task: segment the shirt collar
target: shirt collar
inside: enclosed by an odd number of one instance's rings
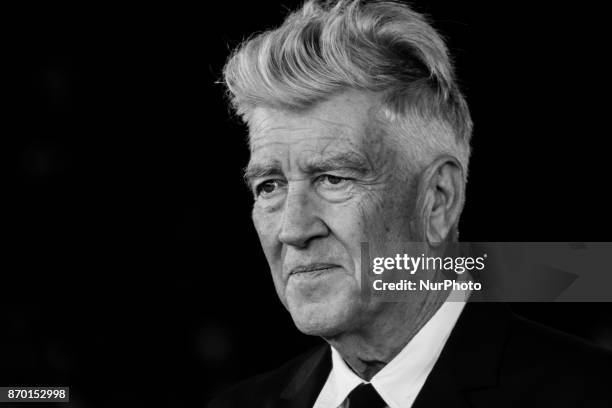
[[[465,302],[445,302],[438,310],[401,351],[384,367],[372,378],[370,382],[376,390],[391,408],[402,408],[411,405],[432,369],[465,305]],[[353,389],[362,383],[366,383],[350,369],[337,350],[332,347],[332,369],[324,388],[328,388],[331,392],[322,393],[323,400],[319,400],[316,406],[339,407]]]

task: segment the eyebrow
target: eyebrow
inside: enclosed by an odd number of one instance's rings
[[[282,174],[282,170],[280,162],[275,160],[268,163],[250,163],[244,170],[243,177],[246,184],[250,187],[253,179],[258,178],[274,175],[278,175]]]
[[[371,166],[369,162],[365,157],[353,152],[346,152],[333,155],[329,157],[316,157],[309,160],[302,167],[302,171],[308,174],[320,173],[337,170],[348,169],[360,175],[364,175],[371,171]],[[258,178],[282,174],[282,167],[279,161],[274,160],[268,163],[252,163],[248,165],[244,171],[244,181],[250,186],[253,179]]]
[[[348,169],[361,175],[367,173],[371,168],[368,161],[362,156],[353,152],[347,152],[335,154],[329,157],[319,158],[315,158],[308,160],[304,167],[304,171],[307,173],[318,173],[335,170]]]

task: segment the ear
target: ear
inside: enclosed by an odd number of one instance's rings
[[[456,158],[446,155],[435,159],[421,174],[418,194],[420,206],[420,220],[422,228],[422,237],[426,239],[430,246],[437,247],[446,240],[457,224],[463,207],[465,195],[464,170]]]

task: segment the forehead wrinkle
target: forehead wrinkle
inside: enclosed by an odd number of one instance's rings
[[[291,167],[296,163],[301,173],[307,168],[312,168],[315,161],[320,164],[325,155],[351,152],[355,155],[362,157],[358,161],[366,164],[352,167],[366,168],[371,171],[375,170],[370,150],[372,141],[370,135],[373,117],[371,106],[360,119],[351,123],[341,123],[336,120],[320,117],[311,113],[307,115],[288,112],[269,110],[262,110],[260,115],[251,115],[249,145],[252,157],[261,150],[275,146],[287,148],[279,151],[274,147],[270,149],[270,158],[266,159],[267,154],[260,155],[261,164],[265,165],[265,161],[274,158],[281,159],[286,166],[287,173],[291,172]],[[310,140],[314,143],[307,143],[302,147],[297,145]],[[315,156],[317,160],[306,160],[308,156]],[[345,160],[345,164],[355,164],[356,160],[351,163]],[[322,164],[330,165],[329,161]]]
[[[297,131],[307,131],[312,129],[309,127],[303,127],[281,126],[276,126],[274,127],[261,129],[259,130],[249,132],[249,141],[253,142],[263,138],[267,137],[276,133],[282,132],[289,133]]]
[[[363,125],[361,122],[358,127],[345,123],[336,122],[336,121],[311,115],[299,117],[296,118],[305,118],[319,123],[324,126],[319,127],[315,126],[303,126],[281,125],[266,127],[267,122],[274,122],[273,118],[268,116],[258,120],[252,120],[249,124],[249,144],[252,146],[254,142],[262,138],[281,132],[291,133],[297,131],[301,131],[317,133],[327,133],[330,137],[349,134],[351,131],[357,133],[363,132]]]
[[[311,140],[316,143],[312,148],[313,150],[318,149],[317,144],[324,142],[326,143],[320,148],[322,153],[337,142],[346,141],[350,144],[354,144],[351,138],[343,135],[337,135],[321,136],[315,137],[311,135],[304,135],[296,140],[273,140],[261,142],[257,141],[264,138],[264,136],[260,137],[252,143],[250,145],[250,149],[251,155],[259,150],[272,146],[280,146],[288,148],[301,142]]]
[[[254,133],[258,133],[265,129],[267,122],[274,121],[278,119],[291,121],[293,119],[303,119],[320,123],[325,127],[338,128],[345,128],[351,130],[359,130],[354,126],[345,122],[340,122],[332,119],[328,119],[312,113],[296,113],[284,111],[275,111],[280,113],[279,117],[274,117],[271,115],[266,115],[262,118],[257,117],[257,116],[248,123],[250,131]],[[271,130],[277,128],[284,128],[289,126],[283,125],[275,126],[270,128]],[[366,114],[369,118],[371,109],[369,109]],[[362,126],[362,123],[358,124]]]

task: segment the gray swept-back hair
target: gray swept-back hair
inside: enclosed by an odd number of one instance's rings
[[[467,173],[472,125],[468,106],[455,81],[454,70],[443,39],[423,16],[404,4],[392,1],[378,1],[342,0],[323,2],[308,0],[299,10],[289,15],[279,28],[261,33],[246,41],[233,52],[224,69],[224,79],[233,108],[246,122],[253,107],[262,106],[293,111],[303,111],[343,91],[351,89],[383,93],[384,98],[380,111],[387,126],[395,136],[408,142],[404,144],[412,162],[422,163],[442,153],[454,155]]]

